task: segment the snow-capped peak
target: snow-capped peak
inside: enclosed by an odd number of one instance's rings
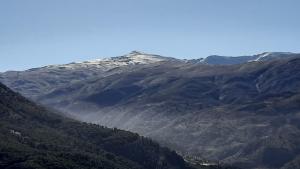
[[[58,68],[56,67],[70,69],[86,67],[93,67],[107,69],[123,66],[129,65],[142,64],[149,64],[168,60],[170,58],[157,55],[142,53],[144,52],[135,51],[133,51],[128,54],[121,56],[114,57],[108,58],[94,59],[94,60],[79,62],[75,62],[67,64],[61,65],[56,65],[46,66],[49,68]]]
[[[135,51],[133,51],[128,54],[123,56],[114,58],[115,59],[122,61],[129,61],[129,63],[134,64],[146,64],[158,62],[168,60],[168,58],[167,57],[163,57],[158,55],[148,54],[141,52]]]

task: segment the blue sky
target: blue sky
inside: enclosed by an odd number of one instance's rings
[[[65,63],[126,54],[133,50],[136,50],[180,58],[194,58],[205,57],[213,54],[234,56],[239,55],[249,55],[269,51],[300,52],[300,0],[294,0],[0,0],[0,71],[13,70],[19,70],[51,64]]]

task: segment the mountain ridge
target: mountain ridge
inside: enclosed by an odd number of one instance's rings
[[[263,61],[268,61],[276,59],[281,59],[295,57],[300,57],[300,54],[288,52],[262,52],[264,53],[254,55],[236,56],[226,56],[212,55],[202,59],[201,60],[200,62],[207,64],[220,65],[229,65],[240,64],[248,62]]]
[[[244,63],[248,62],[259,61],[266,61],[275,59],[279,59],[295,57],[300,57],[300,54],[296,53],[288,52],[264,52],[260,54],[239,56],[229,56],[211,55],[204,58],[188,59],[181,59],[170,57],[155,54],[151,54],[138,51],[134,50],[127,54],[120,56],[110,57],[85,61],[67,63],[65,64],[57,64],[39,67],[28,69],[23,71],[29,71],[39,69],[43,69],[47,68],[51,69],[55,68],[62,69],[71,69],[82,68],[90,66],[97,68],[102,69],[108,70],[113,68],[131,65],[140,64],[151,64],[166,61],[173,61],[193,63],[198,63],[214,65],[231,65]],[[8,70],[10,71],[0,72],[1,73],[14,72],[18,72],[20,71]]]

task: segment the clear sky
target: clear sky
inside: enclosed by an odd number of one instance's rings
[[[11,70],[19,70],[51,64],[65,63],[105,57],[118,56],[136,50],[180,58],[194,58],[205,57],[213,54],[234,56],[239,55],[249,55],[269,51],[300,52],[300,0],[294,0],[0,0],[0,71]]]

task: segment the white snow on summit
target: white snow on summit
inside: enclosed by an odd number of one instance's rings
[[[149,64],[164,61],[170,59],[170,58],[157,55],[149,54],[144,53],[136,51],[132,51],[132,52],[126,55],[115,57],[99,59],[81,62],[75,62],[67,64],[57,65],[51,65],[46,67],[49,68],[61,68],[68,69],[85,68],[92,67],[96,68],[109,69],[123,66],[139,64]]]

